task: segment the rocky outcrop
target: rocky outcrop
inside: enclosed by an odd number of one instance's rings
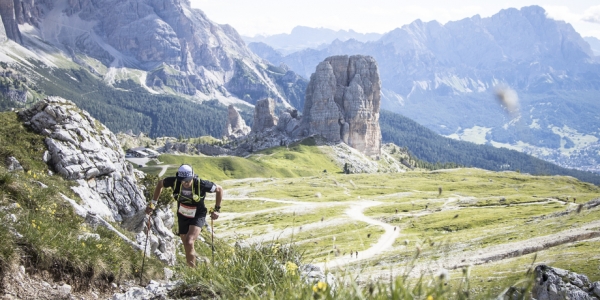
[[[15,17],[15,1],[11,0],[0,0],[0,16],[2,20],[1,24],[5,33],[7,38],[16,42],[23,45],[21,34],[19,30],[17,21]],[[2,38],[0,33],[0,40]]]
[[[228,114],[226,126],[225,125],[223,136],[231,139],[234,138],[238,138],[245,135],[250,134],[251,128],[247,126],[244,120],[236,109],[233,105],[228,105]]]
[[[45,136],[45,143],[48,149],[43,158],[52,169],[66,179],[77,181],[78,185],[71,188],[81,199],[83,208],[106,220],[121,222],[138,234],[137,241],[144,241],[143,225],[146,216],[144,211],[146,204],[142,189],[138,185],[133,168],[125,159],[124,154],[114,134],[86,112],[79,109],[70,101],[56,97],[50,97],[19,113],[24,123],[35,131]],[[170,230],[164,230],[165,224],[172,226],[173,214],[168,210],[153,217],[153,227],[160,229],[153,232],[152,252],[167,263],[174,263],[175,257],[173,241],[174,237]]]
[[[278,118],[277,129],[280,131],[289,135],[291,135],[298,130],[301,125],[301,119],[298,114],[298,110],[289,110],[281,113]]]
[[[318,134],[333,142],[342,142],[368,155],[379,155],[381,146],[381,133],[379,125],[379,115],[381,86],[377,64],[372,57],[358,55],[349,57],[344,55],[329,57],[319,64],[311,77],[306,93],[304,108],[303,126],[307,132],[302,133],[312,135]]]
[[[232,150],[221,147],[217,145],[205,144],[197,144],[181,142],[175,142],[167,141],[163,147],[159,148],[159,151],[163,153],[186,154],[202,154],[212,156],[229,155],[233,155]]]
[[[22,171],[24,170],[20,163],[15,157],[11,156],[6,158],[6,167],[9,172],[18,171]]]
[[[8,38],[6,34],[5,27],[1,17],[0,18],[0,43],[5,42]]]
[[[600,281],[591,283],[587,276],[579,274],[562,269],[550,267],[546,265],[540,265],[535,268],[535,283],[532,290],[532,298],[539,300],[560,300],[564,299],[579,300],[587,300],[600,299]]]
[[[255,109],[254,120],[251,132],[254,133],[262,132],[268,129],[275,127],[278,123],[278,119],[275,115],[274,108],[275,110],[275,103],[273,99],[269,98],[265,98],[256,102]]]

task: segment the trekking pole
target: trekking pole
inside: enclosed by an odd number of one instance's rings
[[[146,252],[148,241],[148,240],[150,233],[150,223],[151,219],[150,215],[148,215],[147,230],[146,234],[147,234],[146,240],[145,243],[143,258],[143,261],[140,274],[140,286],[142,286],[143,274],[144,267],[145,263]]]
[[[214,265],[214,250],[215,252],[214,245],[214,234],[213,219],[211,214],[211,240],[212,256],[212,261]]]

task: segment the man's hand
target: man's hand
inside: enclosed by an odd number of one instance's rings
[[[153,209],[149,206],[147,206],[145,210],[145,212],[148,216],[150,214],[155,210]]]
[[[211,219],[215,220],[218,219],[219,215],[219,212],[213,211],[211,213]]]
[[[153,212],[155,208],[155,204],[151,202],[149,204],[148,202],[147,208],[146,206],[145,212],[147,215],[152,213]]]

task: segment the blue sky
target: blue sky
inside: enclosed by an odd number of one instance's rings
[[[505,8],[520,8],[524,6],[537,5],[543,7],[551,18],[568,22],[583,36],[594,36],[600,39],[600,1],[578,0],[567,1],[549,0],[539,0],[535,1],[525,0],[494,1],[470,0],[428,0],[412,1],[390,0],[347,0],[343,1],[323,0],[251,0],[191,0],[192,7],[202,9],[212,21],[222,24],[231,24],[241,35],[252,36],[259,34],[270,35],[280,33],[288,33],[297,25],[335,29],[353,29],[359,32],[373,32],[384,33],[418,19],[425,21],[437,20],[442,23],[458,20],[478,14],[483,17],[488,17]]]

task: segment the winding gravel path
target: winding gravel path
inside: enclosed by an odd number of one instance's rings
[[[391,249],[395,241],[400,236],[400,230],[395,230],[395,227],[389,224],[365,216],[363,212],[367,208],[383,204],[380,202],[370,201],[364,200],[366,201],[352,203],[351,207],[345,213],[353,220],[364,222],[373,225],[380,226],[386,231],[378,240],[376,244],[365,250],[359,253],[357,257],[342,257],[329,261],[330,262],[316,264],[323,268],[328,269],[334,268],[356,262],[358,261],[370,259],[382,253]]]

